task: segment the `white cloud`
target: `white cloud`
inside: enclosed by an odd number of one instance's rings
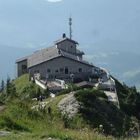
[[[46,0],[44,1],[51,2],[60,2],[64,0]]]

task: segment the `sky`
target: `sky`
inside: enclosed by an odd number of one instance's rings
[[[79,42],[79,48],[86,52],[85,60],[91,61],[95,65],[108,68],[114,75],[121,79],[130,77],[133,75],[140,73],[140,68],[138,59],[140,58],[140,14],[140,0],[72,0],[7,0],[1,0],[0,3],[0,71],[0,79],[4,78],[8,75],[12,76],[15,75],[15,60],[20,57],[27,55],[38,49],[52,45],[54,40],[61,39],[62,33],[66,33],[69,37],[69,33],[68,18],[71,16],[73,20],[73,39]]]

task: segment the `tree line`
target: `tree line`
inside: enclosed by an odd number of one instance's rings
[[[0,98],[1,96],[0,101],[2,102],[8,98],[11,98],[16,96],[16,88],[14,84],[10,78],[11,77],[7,77],[6,81],[2,80],[1,79],[0,88]]]

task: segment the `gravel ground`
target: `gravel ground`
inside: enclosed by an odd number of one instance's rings
[[[71,93],[67,94],[65,98],[64,98],[59,102],[58,107],[62,114],[66,114],[69,116],[67,117],[72,117],[78,112],[79,104],[77,100],[75,99],[74,94],[72,91]]]

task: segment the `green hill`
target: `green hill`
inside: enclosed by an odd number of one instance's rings
[[[43,93],[43,96],[48,97],[48,92],[46,89],[45,91],[41,89],[33,83],[28,81],[28,75],[24,75],[10,82],[13,86],[9,86],[11,90],[7,95],[7,86],[1,94],[1,101],[3,104],[4,109],[0,113],[0,128],[1,130],[10,132],[10,134],[6,136],[0,136],[0,140],[26,140],[33,140],[46,139],[50,138],[64,140],[105,140],[119,138],[125,136],[131,126],[132,127],[138,124],[139,118],[137,114],[137,110],[139,106],[139,101],[136,99],[139,98],[139,94],[133,88],[129,88],[121,84],[116,80],[119,94],[121,109],[119,109],[114,105],[112,103],[108,102],[106,97],[102,91],[91,89],[80,90],[76,92],[75,97],[79,102],[81,106],[78,113],[73,118],[69,118],[66,114],[62,115],[58,109],[58,105],[59,101],[68,95],[63,94],[69,92],[67,91],[63,92],[54,98],[46,98],[42,102],[35,100],[31,100]],[[46,105],[43,107],[38,106],[43,103]],[[135,106],[137,109],[131,111]],[[51,107],[51,111],[47,110]],[[104,127],[100,129],[100,125]]]

